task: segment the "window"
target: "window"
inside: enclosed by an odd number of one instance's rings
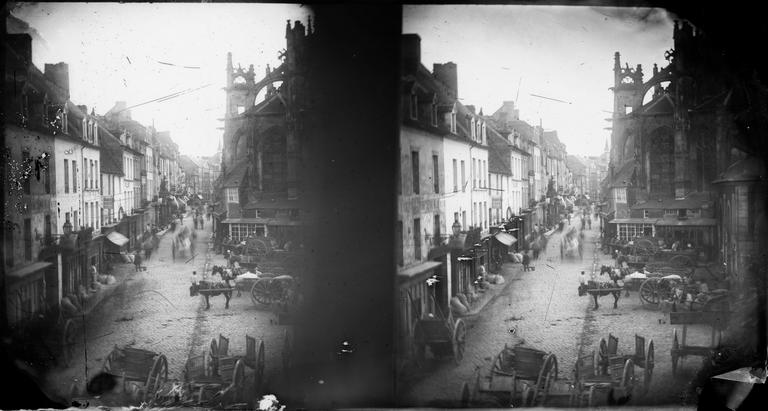
[[[24,219],[24,255],[26,261],[32,261],[32,236],[31,219],[27,218],[28,219]]]
[[[453,158],[452,162],[453,170],[453,192],[457,192],[458,190],[458,185],[457,160]]]
[[[100,178],[99,176],[100,181],[99,186],[100,190],[100,194],[102,195],[104,194],[103,187],[103,174],[100,173]]]
[[[64,134],[68,134],[68,117],[66,107],[66,103],[61,113],[62,123],[62,131]]]
[[[96,202],[95,205],[95,210],[93,210],[97,213],[95,221],[95,227],[98,229],[101,223],[100,221],[102,216],[101,215],[103,212],[103,210],[100,211],[99,204],[99,202]]]
[[[441,223],[439,214],[435,214],[434,217],[433,224],[434,244],[438,246],[441,242],[441,230],[440,223]]]
[[[398,220],[396,227],[396,249],[398,259],[397,262],[399,266],[404,266],[403,233],[403,222]]]
[[[643,210],[643,218],[649,218],[649,210]]]
[[[434,191],[435,193],[439,193],[439,162],[438,155],[434,155],[432,156],[433,162],[433,175]]]
[[[469,118],[467,122],[469,124],[467,124],[470,131],[471,138],[474,140],[476,139],[475,124],[475,119],[472,117]]]
[[[461,160],[461,178],[462,192],[466,191],[465,190],[466,185],[465,170],[465,161],[463,160]]]
[[[412,165],[413,189],[413,194],[420,194],[419,187],[420,183],[419,172],[419,162],[418,151],[411,151]]]
[[[94,188],[94,180],[93,176],[94,168],[94,164],[93,160],[90,160],[90,164],[89,183],[89,188],[92,189]]]
[[[667,217],[676,217],[678,214],[678,210],[676,209],[665,209],[664,212],[664,216]]]
[[[30,174],[24,179],[23,186],[23,192],[26,194],[31,194],[31,186],[32,174]],[[30,157],[30,153],[27,151],[22,151],[22,167],[27,168],[32,162]]]
[[[474,202],[472,204],[472,210],[471,223],[472,227],[476,227],[477,215],[476,207],[477,209],[477,204],[478,203]]]
[[[64,191],[65,193],[69,193],[69,161],[66,159],[64,159]]]
[[[450,129],[451,133],[456,134],[457,132],[457,117],[455,107],[454,109],[451,113],[450,122]]]
[[[466,211],[462,211],[462,229],[465,230],[466,230],[467,224],[467,215]]]
[[[76,161],[73,160],[72,163],[72,192],[75,193],[77,192],[77,170]]]
[[[86,118],[83,118],[82,123],[82,138],[86,140],[88,139],[87,132],[88,131],[87,126],[87,122]]]
[[[418,98],[416,94],[414,93],[413,92],[410,96],[410,118],[414,120],[418,120]]]
[[[238,189],[236,188],[226,188],[227,197],[227,201],[231,203],[237,203],[239,202],[238,197]]]
[[[473,189],[477,187],[477,178],[476,180],[477,174],[477,170],[476,159],[473,158],[472,161],[472,169],[473,185]]]
[[[421,233],[420,220],[421,219],[417,218],[413,220],[413,228],[414,250],[414,257],[417,261],[421,261]]]
[[[458,222],[459,220],[459,214],[460,213],[456,212],[454,214],[454,222]]]

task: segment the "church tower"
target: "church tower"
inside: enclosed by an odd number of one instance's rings
[[[614,99],[613,120],[611,138],[611,153],[610,158],[612,163],[618,166],[622,164],[625,160],[623,151],[627,137],[627,130],[631,129],[628,116],[634,111],[642,106],[643,92],[643,74],[642,67],[639,63],[633,70],[627,63],[623,69],[621,66],[620,53],[616,52],[614,58],[614,85],[611,89],[614,94]]]

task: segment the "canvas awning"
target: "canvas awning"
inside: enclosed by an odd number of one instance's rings
[[[507,246],[511,246],[513,244],[517,241],[514,236],[511,235],[503,232],[500,232],[495,235],[496,239],[503,244]]]
[[[405,281],[409,280],[418,275],[429,271],[434,269],[442,264],[441,262],[433,261],[427,261],[412,267],[398,271],[398,277],[401,277],[401,280]]]
[[[718,220],[711,218],[690,218],[682,220],[674,219],[660,219],[656,222],[656,226],[715,226]]]
[[[108,234],[107,235],[107,239],[108,239],[113,243],[118,246],[122,246],[129,242],[129,241],[130,240],[120,233],[116,231],[113,231]]]
[[[31,275],[38,272],[53,264],[49,262],[36,262],[29,265],[20,268],[14,271],[9,272],[7,275],[13,279],[18,280]]]

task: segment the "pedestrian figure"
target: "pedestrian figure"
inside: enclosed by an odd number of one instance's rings
[[[134,263],[136,271],[137,272],[141,271],[142,267],[141,266],[142,260],[140,251],[136,251],[134,255]]]
[[[529,271],[530,259],[530,258],[527,251],[523,254],[522,261],[524,271]]]
[[[178,241],[177,237],[174,237],[172,240],[172,258],[175,263],[177,249],[178,245],[177,246]]]
[[[580,241],[578,245],[578,252],[581,260],[583,261],[583,245],[581,241]]]
[[[540,247],[539,242],[541,240],[537,239],[533,244],[532,249],[533,247],[533,258],[534,260],[538,260]]]
[[[591,229],[591,217],[589,218],[587,218],[587,225],[588,229],[592,230]]]

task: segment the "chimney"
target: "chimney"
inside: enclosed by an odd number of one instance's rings
[[[44,74],[45,78],[52,82],[64,91],[64,99],[68,101],[70,97],[69,88],[69,79],[68,64],[61,62],[56,64],[45,64],[44,69]]]
[[[448,89],[448,93],[450,98],[458,99],[457,82],[457,67],[455,63],[450,62],[443,64],[433,64],[433,73],[434,77],[445,85]]]
[[[421,39],[419,35],[415,34],[405,34],[401,36],[402,61],[404,73],[415,73],[421,61],[420,44]]]
[[[26,33],[19,34],[7,34],[7,40],[9,44],[14,51],[19,54],[20,57],[24,59],[27,64],[32,64],[32,51],[31,36]]]

